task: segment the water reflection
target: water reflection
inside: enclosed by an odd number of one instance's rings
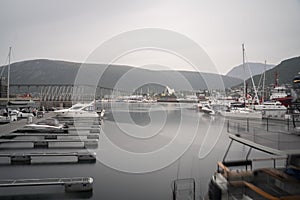
[[[216,162],[221,159],[229,142],[224,127],[224,119],[218,117],[212,118],[203,116],[198,112],[191,109],[192,104],[125,104],[121,103],[111,104],[108,103],[101,106],[107,111],[102,125],[102,130],[97,155],[101,158],[94,164],[62,164],[19,166],[1,166],[0,179],[35,178],[62,177],[93,177],[94,181],[94,190],[91,196],[62,194],[57,190],[42,194],[35,195],[35,191],[30,188],[23,188],[21,191],[27,199],[78,199],[82,198],[101,199],[170,199],[172,194],[170,185],[174,179],[187,178],[193,177],[196,181],[196,197],[198,199],[206,194],[209,180],[216,168]],[[156,153],[160,150],[165,150],[146,159],[116,155],[109,142],[121,149],[137,155],[150,153]],[[111,167],[111,164],[120,166],[125,164],[126,169],[140,169],[144,167],[148,167],[153,170],[146,173],[127,173],[120,168]],[[3,189],[0,194],[9,194],[7,189]],[[160,168],[155,168],[159,162],[163,163]],[[111,163],[102,162],[104,158]],[[22,196],[13,194],[15,198]],[[7,195],[2,198],[9,198]],[[33,194],[26,194],[30,192]]]

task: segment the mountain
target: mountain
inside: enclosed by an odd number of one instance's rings
[[[300,57],[295,57],[293,58],[292,58],[284,60],[279,64],[273,68],[266,71],[265,76],[265,85],[268,86],[274,85],[275,81],[275,73],[278,73],[279,85],[286,84],[291,84],[293,79],[300,71]],[[262,75],[258,75],[253,77],[254,81],[256,84],[257,85],[261,76]],[[250,81],[252,80],[248,79],[248,82],[251,83]]]
[[[10,71],[10,84],[43,84],[41,83],[49,84],[55,84],[53,83],[62,84],[70,84],[74,82],[74,79],[80,66],[80,63],[76,63],[60,61],[56,61],[41,59],[33,60],[18,62],[11,64]],[[0,73],[7,77],[7,66],[3,70],[3,65],[2,67],[1,67],[4,72]]]
[[[256,63],[249,62],[245,63],[245,71],[242,64],[231,69],[226,75],[227,76],[238,78],[242,79],[242,80],[250,78],[252,73],[252,77],[253,76],[263,73],[265,69],[266,70],[272,69],[275,65],[270,65],[268,64],[266,65],[262,63]],[[249,72],[251,71],[251,73]],[[250,68],[250,71],[249,70]]]
[[[151,70],[122,65],[111,65],[106,68],[106,65],[102,64],[83,64],[88,67],[88,69],[100,71],[103,73],[102,77],[94,77],[100,80],[98,84],[103,87],[108,88],[116,88],[127,91],[132,91],[138,87],[145,84],[152,83],[159,84],[165,86],[167,85],[176,90],[187,90],[192,89],[196,90],[211,89],[223,89],[223,83],[226,88],[239,84],[243,81],[239,79],[211,73],[201,73],[186,71],[163,71]],[[75,80],[78,71],[82,63],[69,62],[43,59],[39,59],[37,60],[31,60],[19,62],[11,64],[11,84],[73,84]],[[7,73],[7,67],[3,66],[0,69],[5,77]],[[86,82],[93,78],[93,77],[86,77]]]

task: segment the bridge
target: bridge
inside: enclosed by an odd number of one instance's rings
[[[72,102],[80,102],[91,101],[95,99],[100,99],[113,94],[122,95],[127,95],[131,93],[131,92],[126,91],[113,88],[91,85],[85,84],[87,85],[62,84],[59,83],[55,84],[46,84],[41,83],[37,84],[10,84],[10,100],[14,100],[21,96],[25,94],[30,94],[30,96],[34,101],[39,102],[40,106],[51,107],[64,106],[68,106],[72,105]],[[0,101],[3,102],[7,101],[6,93],[1,95]]]

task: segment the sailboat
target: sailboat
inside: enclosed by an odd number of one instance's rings
[[[10,123],[10,121],[16,121],[17,119],[17,114],[8,110],[8,108],[6,108],[4,112],[4,110],[1,111],[0,120],[0,124],[3,124]],[[8,66],[7,83],[7,105],[9,101],[10,91],[9,93],[10,77],[10,65],[11,51],[11,47],[9,47],[8,62]],[[0,76],[1,76],[2,79],[2,75],[4,68],[3,66],[2,71]]]
[[[241,106],[234,106],[232,103],[231,106],[228,110],[224,111],[222,111],[219,113],[223,116],[233,118],[239,118],[258,119],[262,119],[262,112],[253,110],[254,109],[247,108],[245,103],[246,101],[247,97],[246,90],[246,81],[244,78],[244,94],[243,98],[244,102]],[[245,72],[245,51],[244,44],[242,44],[243,58],[243,66]]]

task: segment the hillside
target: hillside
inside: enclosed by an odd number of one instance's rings
[[[132,91],[140,84],[151,83],[157,83],[170,86],[176,90],[181,90],[190,89],[189,84],[193,87],[192,88],[196,90],[201,89],[207,89],[208,84],[210,89],[221,89],[224,82],[225,87],[231,87],[242,82],[240,79],[209,73],[203,73],[180,71],[155,71],[144,69],[127,66],[117,65],[112,65],[105,69],[106,65],[100,64],[87,64],[87,66],[101,70],[105,70],[100,80],[99,85],[103,87],[111,88],[116,87],[120,89]],[[77,73],[81,64],[79,63],[40,59],[38,60],[32,60],[19,62],[11,64],[11,84],[73,84]],[[7,67],[5,67],[3,71],[4,77],[7,73]],[[188,84],[183,83],[188,79]]]
[[[275,82],[275,74],[277,71],[279,80],[279,85],[284,84],[291,84],[294,77],[295,76],[300,72],[300,57],[295,57],[282,61],[280,64],[269,70],[267,70],[265,75],[266,77],[265,81],[265,85],[268,86],[273,85]],[[261,75],[256,75],[258,76],[254,76],[253,78],[256,84],[258,83]],[[251,80],[249,78],[248,80],[249,84]]]
[[[265,69],[267,70],[271,69],[276,65],[270,65],[268,64],[266,65],[262,63],[257,63],[247,62],[249,63],[245,63],[245,69],[244,69],[242,64],[235,67],[230,70],[226,75],[227,76],[243,79],[247,79],[251,77],[251,75],[252,73],[252,77],[253,76],[263,73]],[[251,73],[250,75],[249,67],[251,71]]]

